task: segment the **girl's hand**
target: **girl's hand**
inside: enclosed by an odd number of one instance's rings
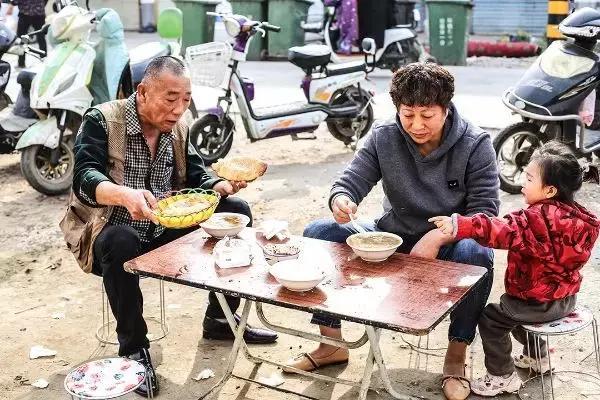
[[[453,220],[452,222],[452,217],[444,216],[438,216],[430,218],[429,217],[428,221],[434,223],[438,229],[442,231],[444,234],[449,235],[453,235],[454,231]]]

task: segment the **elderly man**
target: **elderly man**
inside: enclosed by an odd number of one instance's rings
[[[124,271],[123,264],[127,261],[182,236],[194,229],[173,230],[160,227],[152,210],[158,204],[156,199],[176,189],[187,188],[213,189],[223,196],[216,211],[238,212],[252,217],[246,201],[231,196],[246,186],[246,182],[231,182],[211,177],[204,168],[202,160],[188,141],[188,127],[185,116],[191,97],[191,85],[187,69],[180,59],[167,56],[154,59],[147,67],[144,78],[134,94],[127,99],[106,103],[91,109],[86,113],[75,144],[76,157],[72,196],[67,212],[61,223],[66,242],[84,271],[102,276],[105,289],[116,321],[120,355],[139,360],[146,365],[150,374],[154,393],[158,392],[158,383],[151,363],[146,324],[142,315],[143,303],[138,276]],[[208,306],[203,325],[203,337],[211,339],[233,339],[232,333],[214,294],[210,292]],[[269,343],[275,341],[276,335],[269,331],[249,327],[243,336],[250,343]],[[239,298],[228,297],[227,302],[233,311],[239,306]],[[137,392],[142,395],[147,394],[148,388],[144,384]]]

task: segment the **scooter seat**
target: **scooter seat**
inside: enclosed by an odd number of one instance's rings
[[[600,13],[598,10],[588,7],[584,7],[571,14],[566,18],[562,21],[560,25],[568,27],[577,28],[589,26],[600,26]]]
[[[367,64],[363,61],[353,61],[349,62],[329,65],[326,68],[326,74],[329,76],[343,75],[355,72],[367,72]]]
[[[330,62],[331,52],[328,46],[312,44],[308,45],[291,47],[288,51],[288,60],[293,64],[304,70],[326,65]]]
[[[149,42],[136,47],[130,51],[130,59],[129,63],[131,72],[131,76],[134,88],[141,82],[146,68],[150,61],[159,56],[166,56],[171,54],[171,48],[167,43],[157,42]]]

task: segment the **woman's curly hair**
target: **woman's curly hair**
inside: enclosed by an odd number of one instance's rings
[[[444,108],[447,108],[454,94],[454,78],[448,70],[434,63],[411,63],[399,69],[394,73],[390,89],[390,95],[395,106],[398,110],[401,104],[408,106],[425,106],[438,105]]]

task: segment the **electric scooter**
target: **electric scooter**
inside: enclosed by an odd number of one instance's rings
[[[307,101],[260,108],[253,107],[252,102],[255,93],[253,81],[240,75],[238,68],[240,61],[244,63],[252,36],[269,32],[278,32],[280,28],[265,22],[254,21],[244,16],[209,12],[208,15],[222,18],[227,32],[233,39],[233,46],[224,58],[225,63],[220,68],[227,69],[225,93],[219,99],[216,107],[207,111],[205,115],[190,126],[190,140],[204,161],[208,165],[227,155],[232,145],[235,124],[230,115],[233,94],[236,99],[248,139],[255,141],[273,137],[314,131],[325,120],[331,134],[345,144],[354,144],[368,132],[373,122],[373,93],[361,87],[369,71],[365,61],[331,65],[331,50],[325,45],[308,45],[289,48],[288,60],[306,73],[301,86]],[[202,58],[193,59],[189,47],[186,57],[193,75],[203,73],[207,67]]]
[[[415,32],[416,25],[420,18],[419,10],[413,10],[413,18],[410,24],[387,26],[384,32],[383,46],[376,50],[372,61],[368,66],[384,69],[388,69],[394,72],[403,65],[415,62],[436,62],[435,58],[428,53],[419,41]],[[340,0],[324,0],[323,18],[321,23],[314,21],[315,17],[311,16],[312,21],[307,21],[300,24],[306,33],[318,34],[321,39],[332,51],[331,61],[335,63],[346,62],[357,57],[337,54],[338,49],[337,40],[340,34],[339,30],[336,26],[336,12],[341,2]]]
[[[536,149],[543,143],[554,139],[569,145],[578,157],[583,159],[591,168],[592,154],[600,155],[600,130],[588,128],[579,114],[580,107],[588,95],[598,87],[600,70],[600,58],[593,50],[600,35],[600,12],[591,8],[582,8],[574,12],[560,23],[558,30],[569,39],[554,41],[538,58],[530,67],[514,88],[510,88],[503,94],[502,101],[512,111],[521,116],[522,121],[504,128],[493,140],[500,172],[501,189],[509,193],[520,193],[524,169]],[[599,124],[594,120],[592,127]]]
[[[17,77],[17,82],[22,86],[14,105],[12,100],[5,91],[11,76],[11,65],[1,58],[6,54],[21,55],[28,54],[41,59],[45,56],[45,52],[30,46],[32,35],[45,32],[49,27],[44,27],[38,31],[19,37],[4,24],[0,22],[0,154],[7,154],[13,152],[18,141],[24,131],[38,119],[29,106],[28,99],[31,82],[35,73],[28,70],[21,71]]]
[[[180,54],[180,45],[176,42],[152,42],[141,45],[128,54],[124,41],[123,25],[115,10],[105,8],[94,12],[79,7],[73,1],[60,10],[51,23],[48,38],[57,43],[32,82],[30,104],[41,119],[27,129],[18,141],[16,148],[21,151],[21,171],[30,185],[39,192],[49,195],[54,195],[67,192],[72,182],[74,163],[73,143],[84,114],[90,106],[119,98],[125,98],[132,94],[141,80],[147,64],[155,57]],[[181,12],[175,9],[163,10],[158,19],[161,26],[161,16],[167,15],[170,25],[164,29],[174,36],[181,36]],[[175,12],[179,19],[178,29],[173,29],[173,15],[168,16],[169,12]],[[94,27],[101,38],[94,43],[90,36]]]

